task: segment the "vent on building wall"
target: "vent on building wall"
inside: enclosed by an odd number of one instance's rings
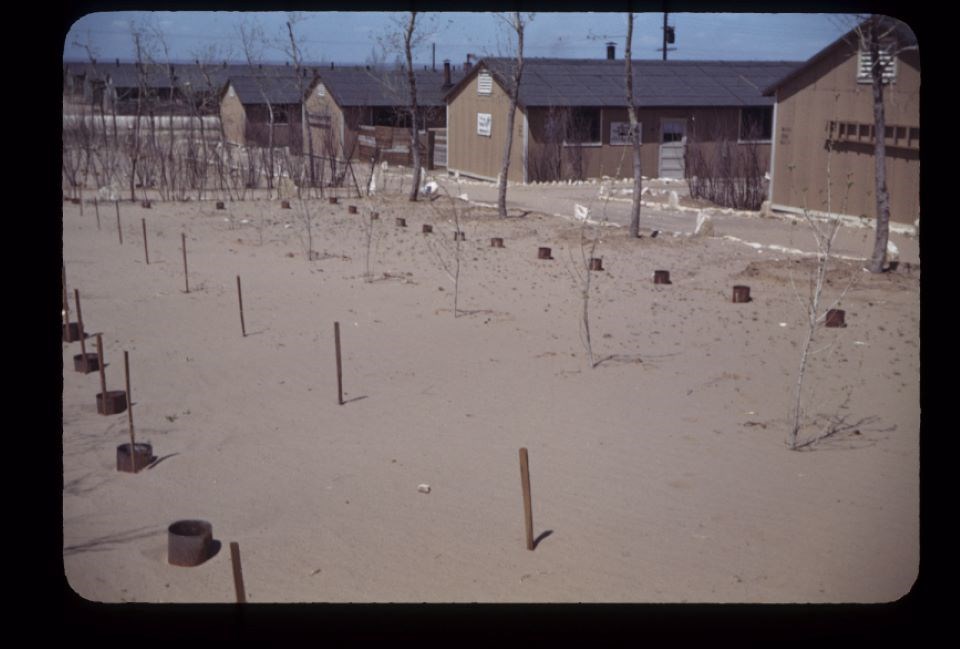
[[[319,83],[317,87],[317,95],[321,97],[323,97],[326,95],[326,91],[325,87],[323,83]]]
[[[492,76],[487,72],[480,72],[478,75],[478,84],[477,88],[478,94],[485,95],[490,95],[492,92]]]
[[[897,69],[897,61],[892,52],[892,46],[882,46],[879,53],[880,63],[883,69],[883,73],[882,78],[885,83],[889,83],[895,80]],[[859,52],[857,78],[858,83],[872,83],[871,68],[871,60],[869,50],[861,48]]]

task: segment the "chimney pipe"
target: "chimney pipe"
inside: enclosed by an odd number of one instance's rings
[[[615,42],[607,42],[606,47],[607,45],[607,60],[615,60]]]
[[[464,65],[464,73],[466,74],[470,70],[472,66],[471,61],[471,57],[474,55],[467,53],[466,58]]]
[[[116,60],[116,67],[120,68],[120,61],[118,57]]]
[[[449,60],[444,60],[444,64],[443,68],[444,78],[443,88],[446,88],[452,85],[451,80],[451,68]]]

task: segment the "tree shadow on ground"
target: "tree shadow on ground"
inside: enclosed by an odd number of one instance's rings
[[[650,364],[654,363],[659,360],[679,355],[679,351],[665,354],[642,354],[638,353],[628,354],[613,354],[604,356],[595,361],[594,368],[598,367],[602,364],[641,364],[645,363]]]
[[[108,551],[113,549],[117,546],[135,540],[152,537],[163,533],[163,528],[151,527],[141,527],[129,531],[112,534],[88,540],[82,543],[66,546],[64,546],[63,551],[64,556],[67,556],[84,552]]]
[[[851,422],[849,414],[840,415],[836,414],[830,415],[819,413],[811,425],[819,428],[821,432],[811,437],[798,441],[795,450],[802,451],[829,450],[851,450],[873,446],[880,441],[877,433],[889,433],[895,431],[897,427],[893,425],[883,428],[872,426],[880,421],[880,416],[867,416]]]

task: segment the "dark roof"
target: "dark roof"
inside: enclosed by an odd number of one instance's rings
[[[633,65],[635,103],[639,106],[694,106],[715,107],[772,105],[772,99],[762,95],[761,89],[800,66],[800,62],[768,61],[684,61],[634,60]],[[520,88],[519,103],[524,106],[626,106],[624,60],[528,58],[525,62]],[[514,60],[506,58],[487,58],[478,62],[476,68],[487,68],[502,86],[507,87],[512,75]]]
[[[320,68],[317,74],[340,107],[353,106],[365,106],[382,107],[405,106],[409,104],[409,90],[406,72],[395,68],[384,68],[361,66],[351,66],[336,68]],[[442,68],[435,70],[415,70],[418,105],[425,107],[439,107],[445,105],[444,74]],[[451,70],[451,83],[456,84],[463,76],[463,70]]]
[[[853,48],[852,51],[856,50],[859,46],[858,30],[863,30],[866,20],[819,51],[791,72],[776,80],[772,83],[764,86],[763,94],[767,96],[774,94],[776,90],[784,84],[793,79],[803,71],[826,57],[836,48],[843,45]],[[918,43],[916,36],[910,27],[901,21],[887,16],[881,16],[880,21],[882,32],[891,31],[900,45],[908,47],[916,47]]]
[[[281,75],[273,75],[260,74],[256,75],[231,76],[228,82],[234,89],[240,102],[245,105],[270,103],[275,104],[299,104],[310,85],[312,77],[299,83],[295,74]]]
[[[288,77],[295,74],[293,67],[283,64],[264,64],[260,66],[232,63],[210,63],[202,66],[195,63],[173,63],[174,85],[181,86],[188,82],[195,88],[207,88],[220,91],[229,78],[242,76],[261,77]],[[140,83],[140,72],[136,64],[131,62],[107,62],[99,61],[95,64],[88,61],[70,61],[64,63],[67,74],[85,73],[88,79],[103,79],[115,88],[131,88],[138,87]],[[145,73],[144,83],[150,88],[166,88],[170,86],[170,70],[166,64],[149,63],[142,66]],[[316,64],[304,65],[306,77],[312,81]]]

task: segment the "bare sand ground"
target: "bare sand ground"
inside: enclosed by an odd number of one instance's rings
[[[591,367],[581,338],[581,226],[540,212],[500,221],[493,211],[464,205],[458,316],[453,311],[453,222],[445,201],[411,203],[398,196],[312,203],[315,260],[307,260],[298,206],[284,211],[278,201],[245,201],[218,212],[212,202],[121,204],[124,244],[118,242],[114,209],[102,207],[99,231],[92,205],[63,204],[63,252],[68,290],[79,289],[87,332],[104,334],[107,389],[124,390],[123,352],[128,350],[136,439],[152,444],[156,463],[135,475],[115,470],[116,446],[128,440],[127,414],[97,415],[98,375],[73,371],[79,343],[63,343],[63,556],[67,581],[81,597],[100,602],[234,602],[229,543],[239,542],[249,602],[887,602],[907,594],[917,577],[919,558],[919,268],[871,276],[853,261],[832,264],[825,296],[846,310],[846,328],[820,328],[806,382],[804,436],[815,435],[831,420],[838,432],[801,452],[785,448],[803,339],[809,258],[750,247],[729,239],[662,236],[629,241],[622,228],[597,231],[604,271],[591,273],[590,328],[597,367]],[[220,551],[197,568],[167,563],[167,525],[192,517],[210,521]],[[525,549],[518,450],[529,448],[536,550]],[[333,338],[334,321],[342,327],[345,405],[338,405]],[[363,220],[374,209],[381,214],[373,229],[368,272]],[[235,276],[241,275],[247,335],[241,336]],[[734,284],[750,285],[751,303],[731,303]],[[186,232],[190,293],[185,292],[180,233]],[[145,263],[140,219],[147,219],[150,265]],[[656,269],[670,270],[671,285],[652,284]],[[554,260],[537,260],[539,246],[551,246]],[[740,219],[738,235],[765,221]],[[504,238],[504,249],[489,247],[494,236]]]

